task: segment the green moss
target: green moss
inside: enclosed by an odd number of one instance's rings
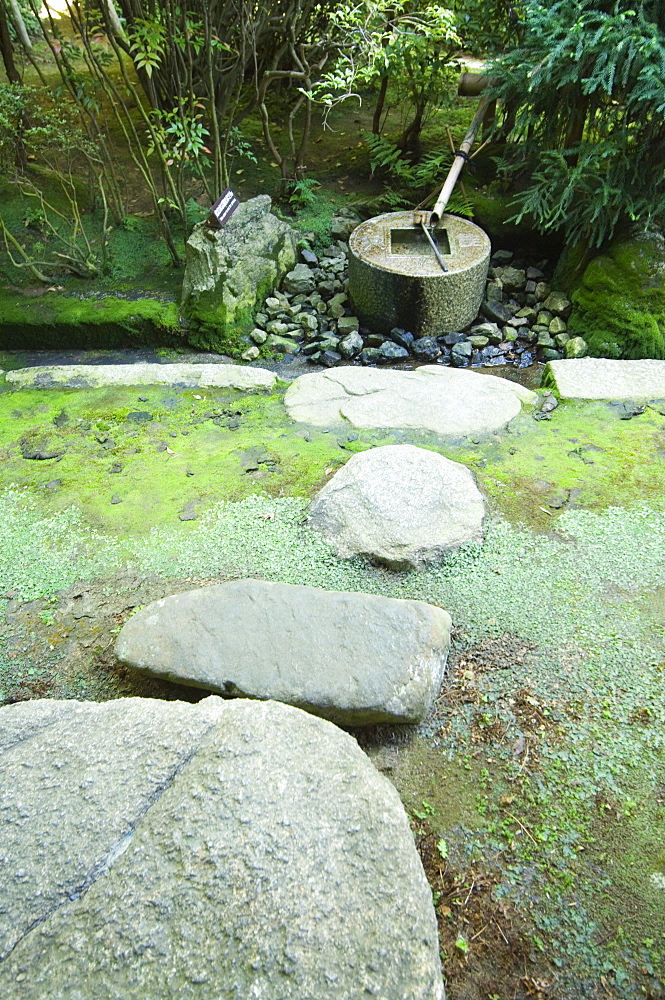
[[[584,337],[589,346],[589,353],[593,356],[630,359],[643,358],[665,359],[665,240],[657,234],[643,234],[633,239],[619,241],[589,263],[580,284],[572,294],[574,309],[569,322],[569,333]]]
[[[62,349],[65,345],[69,348],[102,348],[138,346],[149,344],[177,343],[184,338],[179,325],[177,304],[149,298],[125,299],[110,295],[84,298],[53,293],[29,297],[16,290],[0,288],[0,338],[7,349]]]
[[[190,302],[187,306],[186,312],[188,323],[187,342],[195,347],[237,357],[248,348],[247,337],[255,325],[254,314],[275,286],[275,277],[269,277],[260,282],[252,293],[252,301],[245,303],[239,301],[231,305],[217,293],[202,293],[198,295],[195,302]]]
[[[568,491],[573,491],[573,503],[596,511],[616,504],[619,484],[622,502],[627,504],[659,500],[665,493],[665,469],[661,457],[665,442],[665,418],[652,408],[631,420],[622,420],[618,410],[606,403],[577,403],[568,401],[560,404],[549,421],[535,421],[532,416],[524,414],[511,424],[510,433],[503,432],[478,445],[468,444],[456,449],[445,448],[446,456],[471,466],[478,482],[490,499],[495,509],[512,521],[549,529],[567,506]],[[549,506],[561,500],[561,507]]]
[[[359,444],[321,431],[304,432],[287,420],[280,390],[270,395],[249,395],[233,390],[199,390],[159,387],[76,390],[8,390],[0,395],[0,487],[7,485],[26,487],[38,497],[46,512],[62,511],[74,503],[89,524],[124,536],[144,534],[156,526],[175,523],[187,502],[194,502],[198,514],[224,499],[235,501],[257,492],[306,497],[350,456],[345,447]],[[45,440],[63,455],[60,459],[29,460],[22,457],[21,442]],[[136,424],[128,414],[145,411],[152,419]],[[262,460],[254,465],[250,460],[259,445]],[[61,483],[50,490],[45,484],[56,479]],[[122,503],[110,504],[116,494]]]

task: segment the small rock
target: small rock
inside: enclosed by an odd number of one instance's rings
[[[394,327],[390,332],[390,337],[395,343],[409,351],[411,350],[415,339],[414,334],[401,328]]]
[[[363,340],[360,334],[354,331],[340,341],[338,345],[338,350],[345,358],[349,358],[358,352],[363,349]]]
[[[120,497],[116,496],[118,495],[113,495],[110,501],[110,503],[114,505],[122,502]]]
[[[518,311],[516,315],[516,319],[522,319],[526,320],[527,324],[531,325],[537,321],[537,314],[536,310],[529,306],[527,306]]]
[[[567,328],[567,324],[563,319],[556,315],[549,325],[549,331],[552,336],[566,332]]]
[[[543,348],[555,348],[555,343],[554,339],[550,336],[549,332],[545,333],[538,333],[537,346]]]
[[[178,515],[181,521],[190,521],[198,519],[198,515],[195,511],[195,501],[191,501],[186,503],[181,514]]]
[[[320,351],[320,346],[318,342],[313,342],[313,341],[301,347],[301,353],[308,357],[312,356]]]
[[[337,281],[332,280],[324,280],[317,283],[317,290],[326,298],[330,298],[335,293]]]
[[[298,318],[300,326],[306,331],[313,332],[318,330],[318,321],[317,316],[309,312],[301,312]]]
[[[486,318],[502,326],[510,322],[516,311],[514,308],[505,303],[490,301],[484,301],[481,307],[481,311]]]
[[[358,220],[354,218],[349,218],[338,215],[333,217],[331,224],[331,233],[333,238],[339,240],[347,240],[350,235],[358,224]]]
[[[284,354],[296,354],[300,349],[299,344],[292,340],[284,337],[271,334],[267,339],[266,346],[271,350]]]
[[[452,347],[451,360],[454,367],[464,367],[468,365],[473,351],[473,345],[467,340],[457,343]]]
[[[502,302],[503,298],[503,291],[500,285],[495,282],[492,282],[487,284],[486,295],[486,300],[493,302]]]
[[[342,359],[342,355],[336,351],[330,350],[326,350],[320,354],[319,363],[327,367],[333,367],[339,363]]]
[[[142,402],[146,402],[148,399],[148,397],[143,396],[139,396],[138,399],[138,401]]]
[[[314,291],[316,285],[315,278],[308,264],[298,263],[292,271],[288,272],[283,281],[283,287],[284,291],[294,294],[305,294]]]
[[[380,349],[380,360],[391,361],[403,359],[409,357],[409,351],[405,348],[389,340],[383,343]]]
[[[64,426],[68,423],[70,419],[67,413],[63,410],[54,418],[53,422],[54,426],[59,428]]]
[[[459,332],[452,332],[447,334],[442,338],[445,345],[451,347],[457,344],[466,340],[466,334]]]
[[[551,292],[543,303],[544,308],[560,317],[567,318],[572,308],[572,304],[568,298],[561,292]]]
[[[487,336],[477,335],[472,335],[468,337],[468,341],[472,344],[474,348],[481,349],[485,347],[489,344],[489,339]]]
[[[547,299],[550,294],[551,290],[549,285],[545,282],[538,282],[534,291],[535,298],[537,302],[542,302]]]
[[[359,321],[357,317],[353,316],[344,316],[339,319],[337,323],[337,329],[340,335],[343,336],[349,334],[349,333],[358,331],[359,327]]]
[[[251,331],[250,336],[254,343],[258,345],[262,345],[266,342],[267,338],[267,333],[262,329],[256,327]]]
[[[499,276],[502,286],[505,291],[519,291],[525,288],[526,280],[526,275],[525,271],[512,267],[505,267],[500,270]]]
[[[277,319],[269,321],[266,327],[268,334],[274,334],[278,336],[282,336],[289,332],[289,326],[284,321]]]
[[[376,364],[381,357],[381,348],[376,348],[368,347],[363,349],[360,355],[360,359],[363,364]]]
[[[586,342],[582,337],[578,336],[579,337],[574,337],[567,341],[564,347],[566,360],[567,359],[583,358],[587,356],[588,350],[588,346]]]
[[[503,266],[508,264],[514,259],[514,254],[512,251],[504,250],[497,250],[492,254],[491,261],[493,266]]]
[[[46,483],[46,488],[50,490],[56,490],[60,488],[62,484],[62,479],[56,479]]]
[[[427,360],[436,360],[441,354],[441,350],[435,338],[431,337],[423,337],[418,339],[414,340],[412,347],[413,352],[417,358]]]
[[[252,361],[257,359],[260,355],[260,351],[258,346],[255,345],[248,348],[241,356],[242,360],[247,361]]]
[[[307,248],[303,248],[300,253],[303,260],[307,265],[314,267],[318,265],[318,258],[316,254],[311,250]]]
[[[109,473],[113,474],[117,474],[121,472],[123,468],[123,464],[115,462],[110,466]]]

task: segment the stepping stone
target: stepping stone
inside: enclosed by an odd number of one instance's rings
[[[337,426],[344,423],[360,429],[404,429],[427,430],[442,436],[457,438],[471,434],[486,434],[501,429],[520,412],[522,403],[532,403],[536,398],[534,393],[518,384],[496,376],[428,364],[410,372],[344,367],[329,371],[305,374],[294,381],[286,392],[285,405],[293,420],[319,426]]]
[[[117,639],[115,655],[122,662],[142,672],[165,679],[223,693],[286,702],[344,725],[361,725],[382,722],[415,723],[425,718],[441,686],[449,642],[450,618],[446,611],[419,601],[391,599],[369,594],[325,591],[315,588],[244,579],[173,595],[146,606],[126,622]]]
[[[665,360],[642,359],[638,360],[618,360],[587,357],[579,359],[562,360],[549,362],[545,370],[545,382],[554,386],[562,399],[595,399],[608,400],[665,398]]]
[[[1,805],[4,823],[0,875],[0,995],[25,1000],[84,997],[106,1000],[260,997],[264,1000],[355,1000],[361,996],[444,1000],[433,900],[400,798],[351,737],[327,722],[281,704],[207,698],[197,705],[136,698],[103,703],[32,701],[0,708]]]
[[[482,523],[485,512],[484,502],[471,473],[464,465],[449,460],[437,453],[410,445],[396,445],[377,448],[354,455],[333,477],[316,496],[310,508],[309,524],[320,532],[340,558],[362,555],[395,569],[421,569],[465,543],[482,541]]]
[[[246,390],[272,388],[277,378],[272,372],[255,367],[224,364],[173,364],[141,363],[122,365],[70,365],[35,367],[9,371],[5,374],[8,382],[21,387],[46,388],[92,388],[109,385],[127,385],[176,384],[188,387],[226,387]]]

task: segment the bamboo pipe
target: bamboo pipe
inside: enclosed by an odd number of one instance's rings
[[[459,176],[473,144],[477,132],[491,103],[491,99],[487,96],[483,96],[469,128],[459,149],[455,153],[453,162],[433,210],[429,215],[428,224],[433,227],[440,222]]]

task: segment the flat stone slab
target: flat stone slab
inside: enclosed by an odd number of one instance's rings
[[[342,724],[358,725],[382,722],[414,723],[424,719],[440,689],[448,650],[451,621],[447,612],[420,601],[394,599],[359,593],[325,591],[315,588],[247,579],[202,588],[163,598],[142,609],[124,624],[114,648],[119,661],[150,675],[222,693],[282,701]]]
[[[598,399],[605,400],[665,398],[665,360],[620,360],[587,357],[579,359],[552,361],[546,366],[545,373],[553,378],[557,390],[562,399]]]
[[[248,366],[221,364],[172,364],[141,363],[122,365],[72,365],[36,367],[7,371],[6,381],[21,387],[44,388],[92,388],[116,385],[124,386],[165,384],[170,385],[176,384],[188,387],[225,387],[246,390],[272,388],[277,377],[267,370]]]
[[[351,367],[342,367],[323,372],[305,374],[294,381],[286,392],[285,404],[291,417],[297,421],[319,426],[334,426],[346,423],[360,429],[409,429],[430,431],[448,437],[490,433],[502,428],[521,411],[522,402],[529,403],[535,399],[535,393],[511,381],[466,370],[431,365],[421,367],[411,372]]]
[[[376,448],[354,455],[317,494],[310,508],[309,522],[342,558],[362,555],[396,569],[422,569],[464,543],[482,541],[482,523],[485,512],[484,502],[469,469],[432,451],[410,445],[395,445]]]
[[[353,738],[326,722],[282,704],[206,699],[197,705],[126,698],[106,703],[26,702],[0,708],[1,805],[3,828],[0,880],[0,995],[23,1000],[62,1000],[79,997],[100,1000],[243,1000],[256,996],[266,1000],[353,1000],[365,996],[419,1000],[444,1000],[436,922],[431,896],[406,815],[394,787],[374,767]]]

